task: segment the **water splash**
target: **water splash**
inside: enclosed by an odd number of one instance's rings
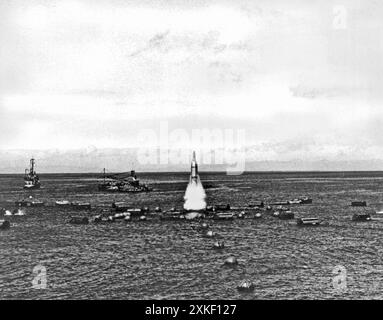
[[[206,196],[205,191],[199,177],[198,175],[196,179],[192,179],[192,177],[190,177],[189,183],[186,190],[184,198],[185,199],[184,208],[184,209],[189,210],[202,210],[206,208],[206,204],[205,200]]]

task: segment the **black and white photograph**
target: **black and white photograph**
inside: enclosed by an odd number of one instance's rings
[[[382,300],[383,294],[383,1],[374,0],[0,0],[0,300],[117,300],[146,302],[139,311],[143,318],[158,315],[166,319],[209,314],[211,319],[238,315],[238,301],[273,300]]]

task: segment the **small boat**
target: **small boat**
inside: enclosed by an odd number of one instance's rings
[[[134,193],[154,191],[152,190],[154,189],[146,184],[141,184],[139,179],[138,179],[135,171],[131,170],[130,174],[125,172],[126,173],[112,174],[106,175],[106,170],[104,167],[103,174],[103,181],[98,186],[99,191],[116,192],[121,192]]]
[[[128,212],[124,212],[126,213],[117,213],[113,215],[113,218],[118,220],[119,219],[125,219],[125,217],[129,216],[130,218],[131,214]]]
[[[293,204],[301,204],[302,202],[302,200],[298,199],[292,199],[294,200],[289,200],[288,203],[292,205]]]
[[[360,222],[371,221],[372,219],[370,214],[366,213],[354,213],[352,217],[352,221],[356,221]]]
[[[291,212],[290,209],[291,208],[280,206],[275,210],[277,211],[274,211],[273,216],[278,217],[280,216],[282,212]]]
[[[216,204],[218,205],[208,206],[206,207],[206,211],[210,212],[223,211],[227,211],[231,209],[231,208],[230,204]]]
[[[55,202],[55,205],[58,206],[69,206],[71,203],[69,201],[65,200],[59,200]]]
[[[294,219],[294,213],[291,211],[282,211],[280,212],[279,213],[278,218],[283,220]]]
[[[12,216],[12,212],[8,210],[6,210],[4,216]]]
[[[302,197],[301,199],[300,197],[301,203],[302,204],[312,204],[313,200],[311,198],[307,197]]]
[[[358,207],[363,207],[367,206],[367,205],[366,201],[353,201],[352,203],[351,201],[351,206]]]
[[[129,213],[132,216],[138,217],[142,215],[142,213],[145,213],[141,210],[143,209],[137,208],[130,208],[125,211],[125,212]]]
[[[264,207],[264,202],[262,201],[257,202],[248,204],[248,207],[253,208],[255,207],[262,208]]]
[[[250,292],[254,291],[255,287],[255,286],[252,282],[248,281],[243,281],[237,286],[237,290],[241,292]]]
[[[228,213],[224,212],[220,212],[222,213],[216,213],[213,217],[213,219],[218,220],[230,220],[234,219],[234,214],[229,212]]]
[[[80,202],[72,202],[71,205],[73,208],[81,210],[90,210],[91,208],[91,204],[87,202],[83,202],[79,201]]]
[[[311,217],[309,218],[298,218],[297,221],[297,225],[300,226],[320,226],[322,223],[322,221],[318,219],[320,218]]]
[[[289,201],[278,201],[270,203],[270,205],[288,205],[289,203]]]
[[[89,223],[89,219],[86,217],[79,217],[75,216],[77,217],[71,217],[70,221],[69,222],[70,224],[83,225],[87,224]]]
[[[172,211],[170,212],[163,212],[160,216],[160,220],[167,221],[181,220],[185,219],[185,216],[178,211]]]
[[[113,207],[116,211],[117,212],[124,212],[131,208],[131,206],[125,202],[114,202],[112,205],[112,209]]]
[[[34,199],[33,198],[31,195],[29,198],[24,199],[16,201],[15,204],[18,207],[41,207],[45,205],[46,204],[42,201]]]

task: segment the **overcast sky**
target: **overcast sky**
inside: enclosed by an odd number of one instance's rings
[[[75,1],[1,0],[0,5],[0,149],[67,149],[93,146],[99,148],[137,146],[137,132],[149,128],[159,130],[159,121],[168,121],[171,129],[182,128],[188,131],[200,128],[246,129],[246,144],[255,148],[252,157],[259,160],[286,159],[297,157],[312,159],[383,159],[383,107],[383,1],[309,1],[305,0],[193,1]]]

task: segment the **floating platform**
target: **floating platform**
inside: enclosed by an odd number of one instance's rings
[[[258,208],[263,208],[264,206],[264,202],[262,201],[257,202],[251,203],[247,205],[249,208],[253,208],[257,207]]]
[[[289,201],[274,201],[276,202],[272,202],[269,204],[273,206],[280,205],[289,205]]]
[[[214,220],[233,220],[235,215],[233,214],[235,213],[227,212],[223,212],[221,213],[216,213],[213,217]]]
[[[291,211],[281,211],[277,217],[282,220],[294,219],[295,216],[293,212]]]
[[[70,206],[71,204],[71,202],[66,200],[57,200],[59,201],[55,201],[55,205],[58,206]]]
[[[352,217],[352,221],[364,222],[371,221],[372,219],[370,214],[368,213],[355,213]]]
[[[366,207],[367,205],[366,201],[352,201],[351,204],[351,206],[356,207]]]
[[[323,223],[322,222],[319,218],[313,217],[309,218],[298,218],[297,221],[297,225],[300,226],[319,226]]]
[[[170,212],[165,212],[160,215],[160,220],[166,221],[170,221],[185,220],[185,215],[179,211],[172,211]]]
[[[43,201],[31,199],[32,198],[28,198],[28,199],[19,200],[15,202],[15,205],[18,207],[41,207],[45,205],[45,203]]]
[[[71,205],[73,208],[81,210],[90,210],[91,208],[91,204],[87,202],[72,202]]]
[[[302,197],[293,199],[289,200],[286,200],[271,202],[270,205],[287,205],[304,204],[312,204],[313,200],[311,198],[307,197]]]
[[[218,205],[208,206],[206,207],[206,211],[209,212],[223,211],[227,211],[231,210],[231,208],[230,204],[216,204]]]

